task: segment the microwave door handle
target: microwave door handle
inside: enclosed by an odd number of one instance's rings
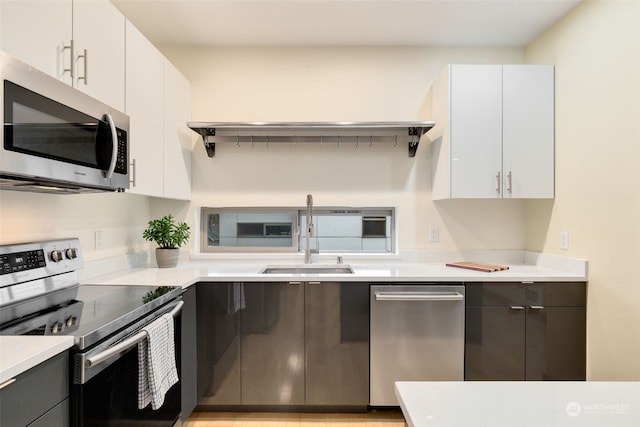
[[[112,176],[116,166],[118,150],[118,140],[115,126],[112,118],[110,114],[106,113],[104,117],[109,125],[112,137],[112,154],[110,164],[108,169],[104,173],[104,178],[110,179]]]

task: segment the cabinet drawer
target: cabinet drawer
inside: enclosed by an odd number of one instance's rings
[[[526,290],[526,301],[529,305],[552,306],[568,306],[579,307],[586,306],[586,283],[582,282],[572,282],[568,283],[562,282],[548,282],[544,283],[537,283],[528,285],[524,285]]]
[[[68,427],[70,424],[69,400],[68,397],[31,424],[27,427]]]
[[[0,390],[0,423],[3,427],[26,426],[44,414],[69,396],[69,359],[68,352],[64,352],[17,376],[15,382]]]
[[[551,282],[529,283],[512,283],[488,282],[486,283],[472,283],[466,285],[466,306],[505,306],[516,305],[523,306],[527,305],[546,306],[586,306],[586,282]]]
[[[466,306],[496,306],[523,305],[525,302],[525,289],[521,283],[471,283],[466,286],[465,294]]]

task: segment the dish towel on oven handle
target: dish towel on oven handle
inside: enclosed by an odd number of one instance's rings
[[[166,392],[178,381],[178,377],[175,362],[174,333],[174,319],[171,313],[167,313],[141,329],[147,333],[147,337],[138,343],[138,409],[143,409],[150,403],[153,410],[159,409],[163,405]]]

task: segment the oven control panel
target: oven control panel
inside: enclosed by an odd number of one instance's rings
[[[77,270],[83,267],[80,244],[79,239],[74,238],[31,243],[25,243],[0,246],[0,287],[8,286],[28,281]]]
[[[5,255],[0,255],[0,275],[8,274],[38,268],[45,267],[46,265],[44,251],[41,249],[37,250],[13,253]]]

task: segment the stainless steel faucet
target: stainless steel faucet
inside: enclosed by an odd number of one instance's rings
[[[311,239],[313,235],[314,227],[312,220],[313,198],[311,194],[308,194],[306,200],[306,237],[305,260],[305,264],[311,264]]]

